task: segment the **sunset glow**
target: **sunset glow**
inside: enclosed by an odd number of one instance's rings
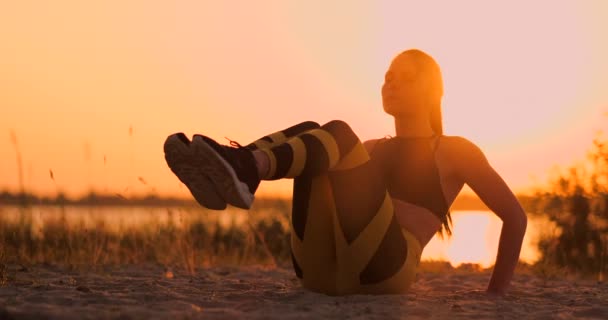
[[[381,112],[380,85],[391,58],[404,49],[417,47],[433,55],[443,69],[445,84],[444,114],[446,134],[466,136],[481,146],[494,166],[517,192],[542,181],[553,164],[567,165],[583,157],[596,131],[606,126],[608,67],[608,47],[605,32],[608,28],[608,4],[604,1],[465,2],[364,1],[360,2],[338,1],[199,2],[110,1],[95,3],[76,1],[48,2],[14,1],[3,4],[0,13],[0,151],[0,190],[20,190],[17,150],[21,155],[25,190],[52,195],[60,191],[77,196],[91,190],[129,195],[153,192],[163,195],[189,196],[187,191],[171,173],[163,160],[162,143],[167,135],[181,130],[190,135],[200,131],[218,139],[225,137],[244,143],[306,119],[323,122],[338,118],[349,122],[363,140],[393,134],[391,118]],[[289,181],[264,184],[259,194],[290,195]],[[18,138],[16,147],[10,140],[11,131]]]
[[[449,261],[455,268],[464,263],[478,264],[484,268],[492,267],[495,261],[502,224],[499,218],[486,212],[462,211],[453,213],[453,237],[442,239],[434,237],[426,247],[422,256],[422,260],[436,260]],[[535,263],[540,257],[537,247],[537,243],[541,235],[550,234],[555,231],[554,225],[540,217],[534,216],[529,218],[527,233],[524,239],[520,256],[521,261],[531,264]]]

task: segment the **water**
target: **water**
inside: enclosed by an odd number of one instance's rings
[[[197,208],[178,207],[174,208],[156,207],[110,207],[106,206],[94,207],[70,206],[63,207],[51,206],[34,206],[26,210],[31,224],[31,231],[34,236],[41,235],[45,224],[52,221],[60,221],[68,227],[92,230],[101,225],[105,230],[116,233],[132,229],[171,224],[176,228],[184,228],[194,221],[200,221],[211,226],[218,225],[224,227],[234,226],[246,228],[251,219],[270,218],[279,221],[286,231],[289,222],[284,214],[270,210],[253,214],[243,210],[233,209],[222,211],[208,211]],[[450,262],[454,267],[464,263],[477,263],[484,267],[491,266],[495,260],[502,222],[490,211],[454,211],[452,215],[453,221],[453,237],[444,239],[435,236],[423,251],[422,260],[442,260]],[[552,233],[556,230],[548,220],[538,217],[530,217],[520,259],[528,263],[534,263],[540,257],[535,243],[543,233]],[[20,224],[21,209],[13,206],[0,206],[0,224]]]
[[[442,260],[449,261],[454,267],[464,263],[477,263],[486,268],[493,265],[496,257],[502,222],[499,218],[490,211],[453,211],[452,215],[453,223],[453,236],[449,239],[445,239],[435,236],[425,248],[422,256],[422,260]],[[555,227],[547,218],[533,216],[529,216],[528,225],[519,260],[529,263],[534,263],[541,257],[537,247],[537,243],[540,237],[548,234],[552,235],[556,232]]]

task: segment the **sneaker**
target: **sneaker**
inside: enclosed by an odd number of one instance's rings
[[[191,193],[198,203],[207,208],[215,210],[222,210],[227,207],[227,203],[218,193],[214,186],[201,168],[200,159],[197,159],[196,155],[191,146],[190,140],[182,133],[176,133],[168,137],[164,144],[165,159],[169,167],[182,183],[186,185]]]
[[[220,145],[212,139],[202,135],[194,135],[192,142],[192,147],[199,160],[200,170],[204,172],[210,179],[215,186],[217,191],[224,200],[234,206],[245,209],[249,209],[254,199],[254,194],[260,182],[258,175],[256,163],[252,151],[231,140],[231,146]]]

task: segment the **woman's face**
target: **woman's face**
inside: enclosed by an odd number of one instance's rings
[[[391,65],[385,75],[385,79],[382,88],[382,99],[384,110],[390,114],[408,114],[416,111],[411,108],[419,104],[415,102],[420,96],[420,90],[416,75],[417,69],[411,61],[403,61],[407,59],[396,59]]]

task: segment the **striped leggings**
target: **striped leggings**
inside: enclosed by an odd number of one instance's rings
[[[420,244],[410,232],[401,228],[397,221],[384,177],[370,160],[368,153],[352,129],[344,121],[332,121],[322,126],[312,122],[305,122],[264,137],[246,147],[266,152],[270,161],[270,168],[263,180],[272,180],[284,178],[294,178],[293,203],[291,222],[291,242],[293,267],[304,287],[314,291],[334,295],[361,293],[387,294],[405,292],[415,279],[415,270],[420,258],[421,250]]]

